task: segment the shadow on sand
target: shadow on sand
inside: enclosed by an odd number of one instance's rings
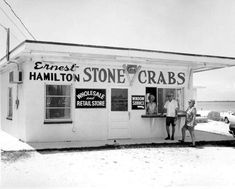
[[[77,152],[81,152],[96,151],[107,150],[130,149],[152,148],[188,148],[199,149],[203,149],[206,147],[233,147],[235,150],[235,140],[233,141],[230,140],[226,141],[204,141],[196,142],[196,147],[191,147],[191,142],[186,142],[182,144],[180,143],[168,143],[160,144],[156,143],[144,144],[140,144],[120,145],[107,145],[99,147],[90,147],[74,148],[54,149],[46,149],[36,150],[38,153],[43,154],[49,154],[62,153]]]
[[[206,147],[231,147],[235,149],[235,140],[230,140],[226,141],[202,141],[196,142],[196,147],[190,147],[191,142],[179,143],[166,143],[158,144],[160,143],[140,144],[118,145],[108,145],[97,147],[87,147],[77,148],[49,149],[32,150],[12,151],[2,151],[1,154],[1,161],[4,163],[13,163],[31,158],[32,154],[36,152],[42,154],[40,155],[54,154],[63,153],[67,153],[80,152],[78,153],[86,152],[108,150],[117,150],[121,149],[123,150],[134,149],[155,148],[191,148],[197,150],[203,149]]]

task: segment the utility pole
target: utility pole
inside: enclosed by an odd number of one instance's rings
[[[7,33],[6,46],[6,55],[7,61],[9,61],[10,49],[10,29],[8,28],[6,29]]]

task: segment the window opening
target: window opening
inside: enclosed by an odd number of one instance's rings
[[[128,111],[128,89],[111,89],[111,111]]]
[[[46,120],[67,120],[71,119],[71,86],[69,85],[46,85]]]

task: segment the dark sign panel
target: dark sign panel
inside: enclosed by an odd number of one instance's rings
[[[106,89],[76,89],[76,94],[75,107],[78,108],[106,108]]]
[[[135,110],[141,110],[145,109],[145,96],[136,95],[132,95],[131,99],[132,101],[132,109]]]

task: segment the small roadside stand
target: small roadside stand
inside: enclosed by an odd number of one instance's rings
[[[235,66],[235,58],[159,51],[139,49],[86,45],[26,40],[11,51],[9,61],[4,57],[0,60],[1,128],[6,132],[25,142],[88,141],[105,141],[125,139],[131,142],[138,139],[157,139],[162,140],[166,135],[163,107],[168,93],[173,93],[179,105],[179,117],[183,117],[178,122],[175,137],[180,136],[180,128],[183,123],[184,115],[180,113],[186,109],[188,100],[193,97],[193,73],[231,66]],[[154,94],[157,107],[157,114],[151,115],[146,115],[146,104],[150,94]]]

